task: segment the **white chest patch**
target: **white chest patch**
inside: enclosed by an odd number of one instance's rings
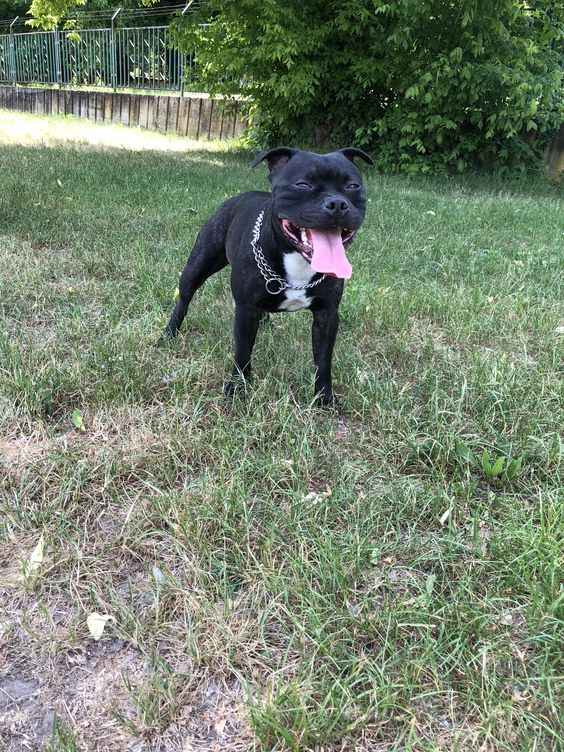
[[[311,266],[302,256],[299,252],[295,251],[284,255],[285,278],[288,283],[293,286],[301,286],[309,283],[315,274]],[[283,303],[279,306],[279,310],[290,311],[300,310],[309,307],[312,301],[306,294],[306,290],[294,290],[288,289],[284,291],[285,299]]]

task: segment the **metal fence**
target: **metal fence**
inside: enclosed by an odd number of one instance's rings
[[[193,55],[179,52],[169,46],[168,26],[150,26],[135,28],[104,28],[69,31],[58,30],[32,33],[12,33],[0,35],[0,83],[23,84],[42,84],[66,86],[92,86],[119,89],[172,90],[183,91],[186,82],[190,82],[194,67]]]

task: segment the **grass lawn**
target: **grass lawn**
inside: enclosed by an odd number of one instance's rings
[[[179,274],[199,228],[222,200],[235,193],[267,186],[264,169],[249,170],[251,154],[136,132],[133,152],[122,128],[88,125],[95,137],[84,136],[83,123],[0,113],[0,727],[0,749],[116,752],[237,750],[480,751],[544,752],[562,748],[557,699],[562,677],[559,562],[562,539],[562,391],[564,203],[556,185],[469,178],[410,180],[365,172],[369,200],[367,220],[349,254],[355,271],[345,290],[334,368],[335,387],[342,404],[338,411],[314,409],[309,312],[280,315],[261,328],[254,357],[255,381],[246,401],[225,402],[221,388],[231,365],[231,302],[227,269],[198,292],[176,344],[163,352],[153,347],[170,315]],[[87,631],[91,612],[112,616],[98,642]],[[73,425],[73,411],[82,415],[83,427]]]

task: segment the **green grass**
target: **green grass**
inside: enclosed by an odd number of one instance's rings
[[[241,151],[169,153],[19,144],[0,145],[0,304],[4,321],[0,335],[0,564],[0,633],[4,633],[0,689],[16,676],[38,684],[34,701],[0,709],[0,738],[14,751],[27,733],[41,750],[127,749],[134,736],[142,740],[138,749],[181,749],[181,742],[241,750],[556,751],[564,741],[558,714],[562,601],[559,564],[562,540],[562,336],[563,204],[558,186],[541,182],[507,183],[485,177],[409,181],[365,171],[369,203],[367,218],[350,254],[354,273],[345,290],[334,371],[342,408],[328,412],[311,407],[313,376],[308,312],[280,315],[261,328],[254,356],[255,381],[246,401],[225,402],[221,388],[231,365],[231,303],[227,271],[216,276],[197,294],[177,343],[165,352],[152,348],[169,317],[178,276],[199,228],[226,196],[267,185],[264,172],[247,169],[252,156]],[[113,615],[99,643],[90,639],[85,619],[93,611]],[[38,568],[23,566],[43,533],[46,553]],[[73,427],[73,410],[81,411],[85,431]]]

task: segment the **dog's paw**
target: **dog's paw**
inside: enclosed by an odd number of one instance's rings
[[[154,343],[154,347],[158,349],[163,349],[172,344],[175,340],[175,336],[166,331],[165,331],[156,343]]]
[[[246,379],[241,375],[231,378],[226,384],[224,388],[224,396],[228,399],[232,399],[236,396],[244,396],[248,386],[248,379]]]
[[[334,408],[339,406],[339,401],[333,392],[328,390],[324,390],[316,394],[315,399],[315,404],[317,407],[330,408]]]
[[[236,393],[236,388],[235,384],[231,381],[230,381],[225,384],[224,389],[224,396],[228,399],[233,399],[233,398]]]

